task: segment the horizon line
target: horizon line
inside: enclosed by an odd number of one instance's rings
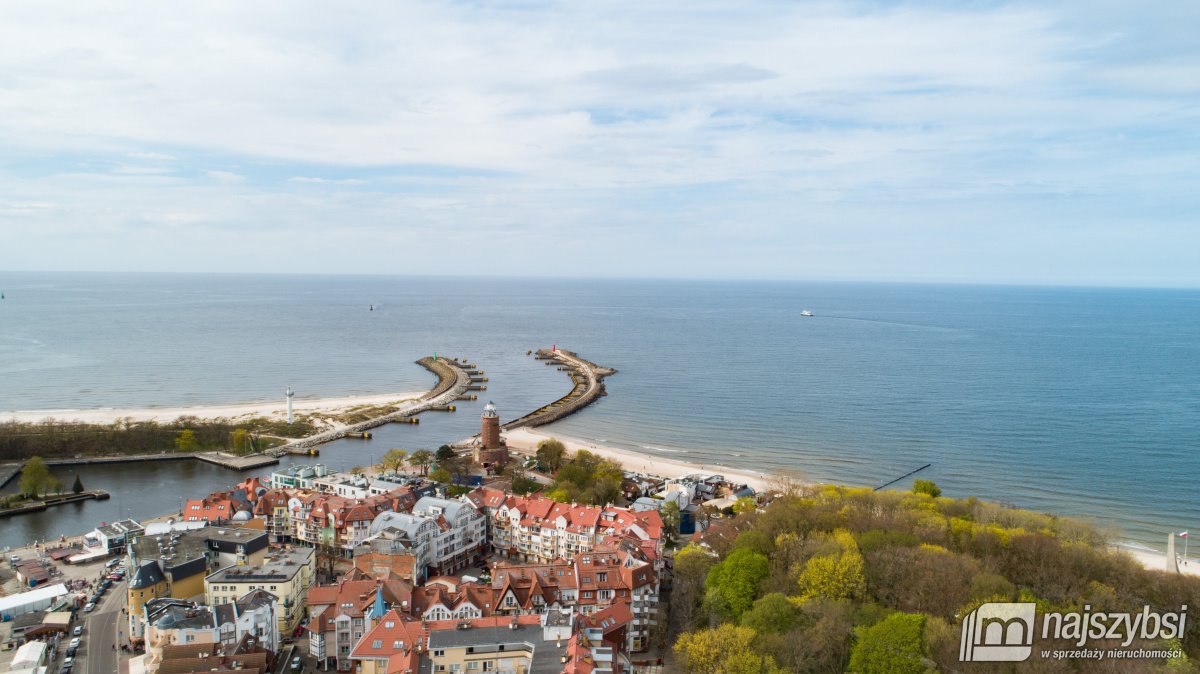
[[[1172,284],[1156,281],[1150,281],[1138,284],[1134,282],[1061,281],[1009,281],[954,279],[842,278],[798,277],[711,277],[689,276],[580,276],[513,274],[465,274],[312,271],[304,272],[260,271],[131,270],[1,269],[0,274],[68,274],[123,275],[222,276],[365,278],[449,279],[571,281],[719,283],[818,283],[841,284],[1029,288],[1108,289],[1115,290],[1200,290],[1200,280],[1194,285]]]

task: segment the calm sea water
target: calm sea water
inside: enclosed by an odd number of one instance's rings
[[[370,442],[345,440],[323,449],[322,461],[340,468],[372,462],[389,447],[434,447],[477,431],[479,407],[490,397],[508,419],[563,394],[570,387],[563,374],[526,356],[526,350],[557,343],[620,372],[609,380],[609,397],[548,429],[601,443],[705,463],[800,471],[813,479],[874,486],[931,462],[922,476],[938,481],[948,496],[974,495],[1038,510],[1090,517],[1119,528],[1128,539],[1160,548],[1166,532],[1200,526],[1191,478],[1200,472],[1200,291],[807,283],[433,279],[391,277],[241,276],[0,273],[0,410],[194,405],[276,399],[289,384],[304,398],[426,389],[433,377],[412,362],[429,353],[468,357],[489,373],[487,397],[452,414],[425,414],[420,425],[383,427]],[[89,529],[101,520],[158,514],[178,507],[178,495],[206,493],[243,477],[220,469],[175,463],[146,469],[94,468],[81,471],[88,488],[108,488],[118,498],[7,520],[0,529],[0,546]]]

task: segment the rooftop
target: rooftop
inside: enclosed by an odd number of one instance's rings
[[[566,653],[569,639],[559,643],[544,640],[544,630],[540,624],[518,623],[514,628],[510,618],[485,619],[497,623],[495,626],[475,626],[468,629],[444,629],[430,631],[429,649],[471,648],[473,653],[499,652],[528,654],[530,659],[529,674],[560,674],[562,667],[561,659]],[[424,674],[433,670],[432,661],[423,657],[420,671]]]
[[[304,567],[312,563],[316,552],[313,548],[299,547],[273,552],[268,555],[263,564],[226,567],[207,577],[206,582],[227,582],[232,583],[258,581],[267,581],[286,582],[291,579]]]

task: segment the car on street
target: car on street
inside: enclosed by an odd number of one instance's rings
[[[83,630],[83,625],[77,625],[73,630],[72,635],[75,637],[81,637]]]
[[[291,669],[294,671],[299,671],[302,667],[302,660],[300,656],[295,656],[291,663]]]
[[[73,666],[74,658],[71,656],[67,656],[63,662],[63,666],[68,668]]]
[[[81,643],[81,637],[78,636],[70,640],[68,648],[74,649],[78,649]]]
[[[122,560],[120,558],[111,560],[106,564],[106,568],[111,569],[121,564]]]
[[[60,674],[70,674],[72,670],[72,664],[64,664],[60,670]]]
[[[90,612],[94,610],[95,606],[95,602],[93,601],[94,602],[90,602],[85,605],[83,610],[86,612]]]
[[[117,582],[123,579],[123,575],[118,573],[112,573],[105,577],[107,581]]]
[[[69,647],[66,651],[66,655],[70,657],[74,657],[77,653],[77,649]]]

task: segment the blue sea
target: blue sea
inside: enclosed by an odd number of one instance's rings
[[[1086,517],[1114,528],[1118,537],[1160,549],[1168,532],[1200,527],[1200,511],[1192,483],[1200,468],[1200,290],[1175,290],[825,283],[148,274],[0,273],[0,410],[197,405],[280,399],[286,385],[311,398],[427,389],[434,378],[412,361],[432,353],[469,359],[488,372],[489,391],[454,414],[427,413],[419,426],[386,426],[369,442],[345,440],[323,448],[322,462],[341,468],[374,462],[388,447],[433,447],[477,432],[479,407],[489,398],[510,419],[565,393],[571,387],[563,374],[526,355],[528,350],[556,344],[619,372],[608,380],[608,397],[545,430],[594,442],[702,463],[796,472],[813,479],[874,487],[923,465],[948,496],[975,496],[1037,510]],[[178,496],[206,493],[244,477],[218,468],[164,464],[151,469],[81,468],[86,487],[110,489],[116,498],[7,520],[0,530],[0,545],[23,545],[34,538],[78,533],[117,516],[156,515],[177,507]]]

